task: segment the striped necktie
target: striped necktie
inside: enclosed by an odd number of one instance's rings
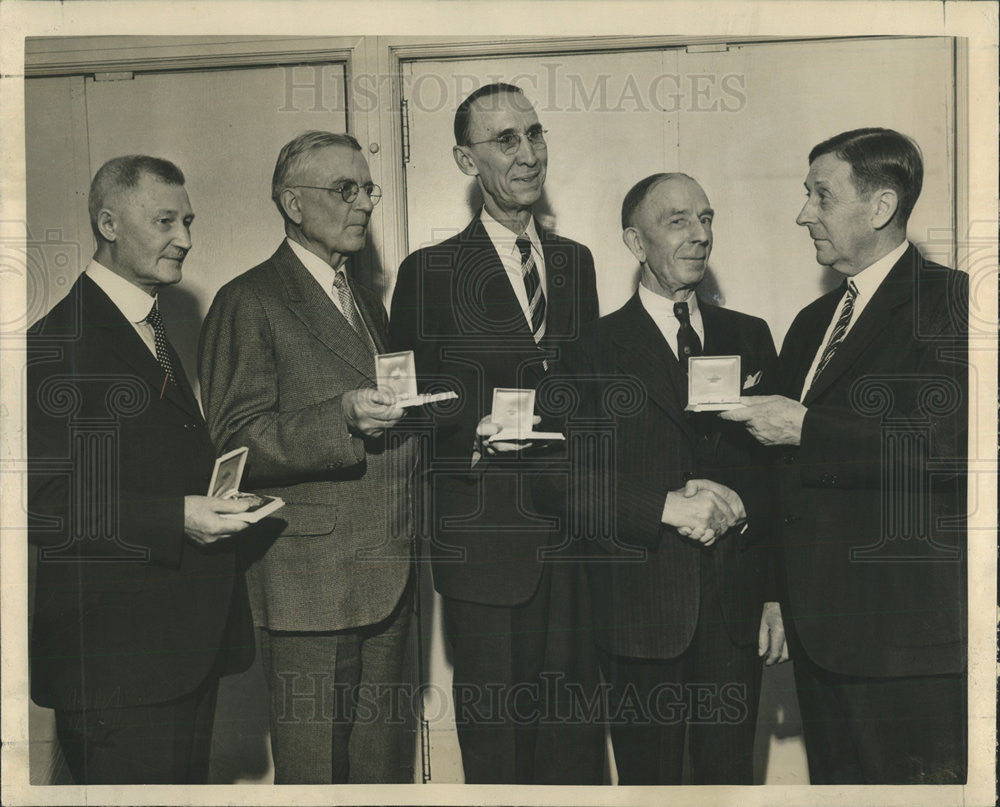
[[[833,357],[839,345],[843,340],[852,319],[854,307],[858,292],[857,287],[852,279],[848,284],[848,289],[840,314],[819,362],[816,368],[811,385],[815,384],[817,379]]]
[[[162,318],[158,309],[158,302],[154,301],[152,308],[146,318],[146,322],[153,328],[157,361],[165,372],[171,383],[177,384],[176,377],[168,347],[168,342]]]
[[[521,235],[516,240],[516,244],[521,256],[521,262],[522,274],[528,301],[528,312],[532,333],[536,344],[540,342],[545,333],[545,320],[546,302],[544,293],[541,287],[540,276],[531,251],[531,245],[527,236]]]
[[[376,351],[370,334],[362,319],[358,310],[351,290],[347,280],[345,271],[341,269],[336,272],[334,277],[333,286],[338,298],[341,311],[348,322],[361,339],[369,345],[374,353]]]

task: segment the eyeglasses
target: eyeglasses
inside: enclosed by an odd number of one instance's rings
[[[489,139],[467,143],[468,147],[486,143],[496,143],[504,154],[512,154],[517,152],[522,142],[522,137],[526,138],[534,149],[543,149],[547,147],[544,137],[547,131],[539,126],[528,130],[523,136],[516,132],[506,132]]]
[[[344,202],[349,204],[354,202],[357,198],[362,187],[371,201],[373,206],[378,204],[382,196],[382,191],[380,186],[370,182],[360,185],[354,181],[348,180],[335,187],[330,187],[298,185],[292,187],[307,188],[339,193]]]

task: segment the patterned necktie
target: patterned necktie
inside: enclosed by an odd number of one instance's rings
[[[533,336],[536,344],[540,342],[545,333],[545,322],[546,302],[544,293],[541,287],[541,280],[532,254],[530,240],[523,234],[517,238],[515,243],[520,253],[522,274],[528,301],[528,310]]]
[[[847,295],[844,300],[840,314],[814,373],[811,387],[823,370],[829,363],[845,335],[852,318],[854,307],[858,292],[856,285],[853,280],[848,283]]]
[[[171,383],[177,384],[176,377],[168,347],[168,343],[161,315],[158,309],[158,302],[154,301],[152,308],[146,318],[146,322],[154,329],[154,335],[157,361],[165,372]]]
[[[341,311],[348,322],[361,339],[369,345],[374,353],[374,344],[356,306],[355,301],[346,277],[346,273],[341,269],[336,272],[333,282],[333,286],[339,301]]]
[[[687,359],[693,356],[700,356],[702,352],[702,344],[690,321],[688,302],[675,302],[674,307],[674,313],[680,325],[677,335],[678,357],[686,372],[687,368]]]

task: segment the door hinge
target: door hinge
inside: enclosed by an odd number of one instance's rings
[[[408,108],[408,101],[405,97],[401,97],[400,104],[401,135],[402,145],[403,164],[406,165],[410,163],[410,132]]]

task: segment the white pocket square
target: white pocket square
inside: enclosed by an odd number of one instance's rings
[[[762,371],[757,371],[755,374],[746,376],[742,389],[745,390],[752,388],[760,383],[762,375]]]

